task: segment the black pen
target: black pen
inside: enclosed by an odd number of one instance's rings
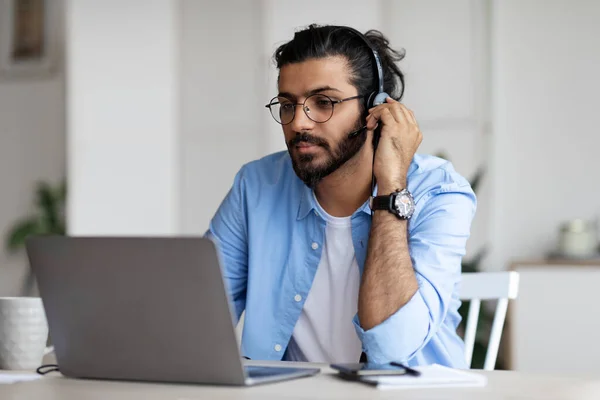
[[[401,363],[392,361],[392,362],[389,363],[394,366],[400,367],[406,370],[407,374],[409,374],[416,377],[420,376],[422,374],[420,372]]]

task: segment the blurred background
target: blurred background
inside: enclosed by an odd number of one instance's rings
[[[498,367],[535,371],[600,373],[600,351],[592,341],[600,326],[596,313],[600,280],[598,246],[600,135],[597,118],[600,107],[600,2],[592,0],[304,0],[216,0],[0,0],[0,228],[6,241],[0,256],[0,296],[34,293],[21,240],[31,232],[82,235],[201,235],[243,163],[286,148],[280,128],[263,107],[276,92],[276,70],[271,59],[275,47],[292,38],[294,31],[311,23],[350,25],[362,31],[379,28],[390,40],[392,47],[406,49],[406,57],[399,65],[406,75],[405,105],[414,111],[425,137],[419,152],[440,155],[451,161],[460,173],[476,184],[479,204],[463,269],[487,271],[514,269],[522,273],[520,296],[510,307]]]

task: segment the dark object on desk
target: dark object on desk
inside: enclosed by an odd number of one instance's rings
[[[210,239],[189,237],[91,237],[39,236],[29,238],[26,243],[27,253],[38,284],[48,321],[60,373],[71,378],[83,378],[244,386],[309,376],[319,373],[319,368],[244,367],[240,354],[216,246]],[[37,373],[50,372],[45,367]]]
[[[355,378],[367,376],[393,376],[406,375],[419,376],[420,372],[400,363],[393,362],[388,364],[355,363],[331,364],[331,368],[338,370],[340,374]]]
[[[422,373],[408,366],[398,362],[391,362],[392,365],[403,368],[407,371],[407,374],[418,377],[418,376],[422,375],[420,374]]]

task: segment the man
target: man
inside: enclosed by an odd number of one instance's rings
[[[288,149],[247,164],[237,173],[232,187],[211,222],[208,234],[219,246],[224,266],[224,274],[238,320],[245,309],[242,354],[253,359],[290,360],[320,362],[403,362],[413,365],[436,363],[464,368],[463,344],[456,332],[459,321],[457,289],[461,272],[461,264],[477,199],[466,180],[457,174],[448,162],[434,157],[414,155],[423,138],[413,113],[399,102],[404,90],[404,77],[396,64],[404,55],[391,49],[381,33],[370,30],[365,36],[347,27],[311,25],[277,50],[274,56],[279,70],[278,95],[267,105],[276,121],[281,124]],[[382,65],[381,86],[390,94],[382,104],[369,107],[378,88],[377,61]]]

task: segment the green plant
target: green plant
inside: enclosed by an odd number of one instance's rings
[[[494,313],[482,305],[480,310],[473,352],[471,367],[477,369],[482,369],[483,367],[487,350],[489,336],[493,321]],[[487,252],[487,248],[483,247],[473,256],[468,259],[463,259],[461,267],[463,272],[482,272],[481,264]],[[485,174],[485,169],[481,167],[477,169],[474,175],[470,180],[470,185],[476,194]],[[465,325],[470,305],[470,302],[464,301],[459,309],[459,313],[463,319],[459,327],[459,332],[463,333],[465,329]],[[504,369],[502,361],[499,357],[496,364],[496,369]],[[448,160],[448,156],[439,152],[438,157]]]
[[[5,240],[5,248],[10,254],[14,254],[22,250],[28,237],[32,235],[66,235],[65,209],[66,195],[66,184],[64,180],[54,186],[46,182],[41,181],[37,183],[35,191],[34,211],[31,215],[19,219],[14,224],[7,232]],[[35,279],[30,269],[25,278],[21,292],[22,295],[30,295],[34,289],[35,285]]]
[[[31,235],[65,235],[66,231],[65,212],[66,188],[66,183],[63,181],[54,186],[46,182],[38,182],[36,186],[35,197],[35,212],[29,216],[20,219],[10,228],[6,237],[5,247],[10,253],[14,253],[20,250],[24,246],[26,238]]]

